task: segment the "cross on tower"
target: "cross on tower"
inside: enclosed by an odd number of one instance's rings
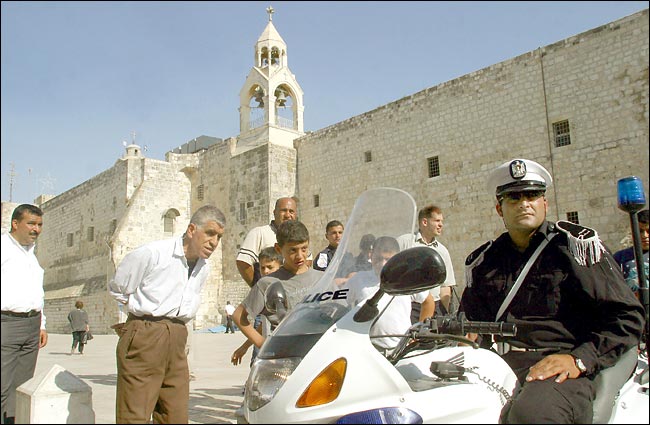
[[[269,15],[269,21],[272,21],[272,15],[274,12],[274,8],[273,10],[272,6],[269,6],[266,10]]]

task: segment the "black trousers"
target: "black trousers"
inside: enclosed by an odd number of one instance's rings
[[[41,318],[40,314],[30,317],[16,317],[2,314],[0,334],[1,342],[1,397],[2,419],[15,417],[16,399],[16,388],[33,377],[37,360],[39,348]]]
[[[74,351],[77,347],[77,343],[79,348],[78,349],[79,353],[83,353],[84,346],[83,339],[82,339],[86,331],[73,331],[72,334],[73,339],[71,352],[72,351]]]
[[[593,422],[593,401],[595,397],[595,388],[592,380],[586,377],[580,377],[576,379],[568,379],[560,384],[555,382],[555,377],[540,381],[525,382],[525,378],[530,367],[542,358],[545,354],[537,352],[510,352],[503,356],[518,377],[518,385],[514,392],[512,400],[505,405],[501,413],[500,423],[511,424],[589,424]]]
[[[229,331],[232,333],[236,332],[234,330],[234,329],[232,316],[228,315],[227,314],[226,321],[226,328],[225,333],[228,333]]]

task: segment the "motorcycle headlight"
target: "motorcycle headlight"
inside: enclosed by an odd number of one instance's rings
[[[290,357],[292,358],[270,359],[257,359],[253,364],[249,378],[246,383],[245,395],[247,406],[251,411],[255,411],[270,402],[298,365],[302,359],[298,357]]]

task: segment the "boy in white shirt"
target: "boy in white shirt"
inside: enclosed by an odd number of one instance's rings
[[[435,302],[429,291],[423,291],[413,295],[395,296],[376,320],[371,329],[370,336],[376,336],[398,334],[404,334],[411,325],[411,301],[421,303],[420,321],[433,315]],[[376,239],[373,245],[371,256],[372,270],[358,272],[348,280],[344,287],[350,288],[347,299],[350,305],[354,306],[374,295],[379,288],[379,278],[381,270],[387,261],[400,250],[397,240],[391,237],[383,236]],[[381,338],[372,338],[372,344],[385,351],[389,351],[397,345],[399,338],[386,336]]]

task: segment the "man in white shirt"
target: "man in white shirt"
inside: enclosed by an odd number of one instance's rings
[[[1,236],[1,323],[1,388],[2,422],[14,424],[15,418],[16,388],[33,377],[38,355],[38,350],[47,344],[48,337],[45,327],[46,319],[43,313],[44,302],[43,271],[34,253],[35,242],[42,230],[43,220],[43,211],[34,205],[22,204],[15,208],[12,215],[10,233],[6,233]]]
[[[450,311],[452,287],[456,285],[455,277],[452,263],[450,255],[447,249],[437,238],[442,234],[444,217],[441,209],[434,205],[427,205],[420,210],[418,214],[418,225],[419,229],[417,232],[403,235],[398,238],[401,250],[421,246],[426,246],[438,252],[441,256],[444,262],[446,269],[446,278],[442,285],[430,290],[436,302],[436,312],[444,314]],[[414,304],[411,319],[413,323],[418,322],[419,306]]]
[[[148,423],[153,415],[153,423],[188,423],[189,387],[189,374],[185,347],[188,334],[186,323],[195,317],[201,301],[200,292],[208,276],[209,268],[207,260],[217,247],[225,229],[225,215],[215,206],[203,206],[193,214],[186,231],[182,237],[148,243],[131,252],[121,261],[109,286],[109,291],[114,298],[127,306],[128,318],[121,331],[116,350],[117,364],[116,423]]]
[[[230,333],[234,334],[234,328],[233,323],[232,316],[235,310],[235,307],[230,303],[232,302],[228,301],[225,307],[226,317],[226,322],[227,320],[225,333]]]
[[[374,337],[370,340],[375,346],[387,352],[393,349],[399,342],[400,338],[381,335],[388,335],[403,334],[411,327],[412,303],[420,305],[420,321],[433,315],[435,302],[429,291],[423,291],[414,295],[394,296],[386,308],[381,314],[371,328],[370,335]],[[388,260],[400,250],[398,243],[395,238],[383,236],[376,239],[373,245],[371,257],[372,270],[356,272],[342,287],[349,288],[347,299],[350,305],[354,306],[374,295],[379,288],[379,278],[381,270]],[[384,298],[391,298],[385,295]]]
[[[290,220],[296,220],[297,216],[297,205],[295,200],[290,197],[282,197],[276,201],[273,213],[275,218],[268,224],[256,227],[249,231],[240,247],[236,260],[236,264],[239,272],[246,283],[251,287],[255,284],[260,277],[258,256],[261,250],[267,247],[272,247],[277,243],[276,234],[278,226],[284,222]]]

